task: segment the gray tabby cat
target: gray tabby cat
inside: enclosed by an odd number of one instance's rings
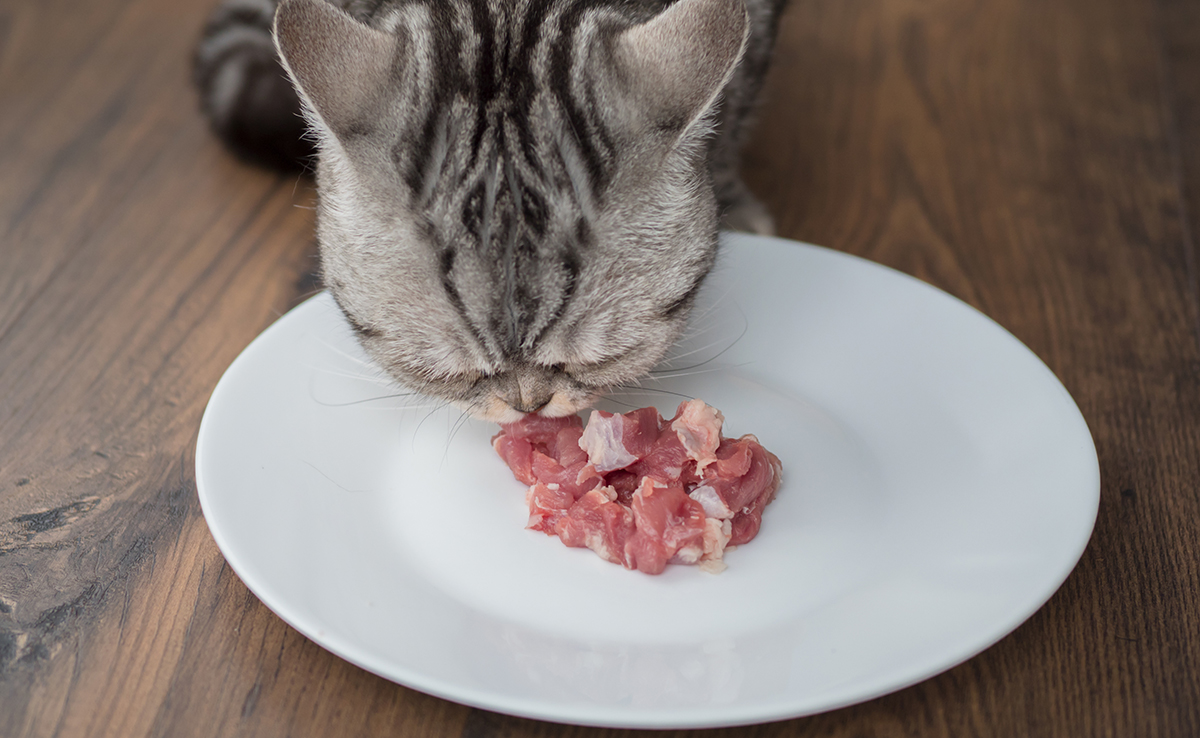
[[[576,412],[610,388],[637,379],[660,361],[683,328],[695,295],[715,260],[719,211],[733,227],[769,233],[770,218],[736,176],[738,150],[768,61],[783,0],[341,0],[339,6],[318,0],[252,0],[228,0],[213,17],[197,55],[197,79],[214,128],[239,151],[279,165],[304,155],[295,122],[300,105],[317,142],[318,228],[323,279],[371,357],[397,381],[491,420],[510,423],[529,411],[555,417]],[[273,18],[276,47],[300,99],[281,78],[268,34]]]

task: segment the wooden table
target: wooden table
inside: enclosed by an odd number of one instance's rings
[[[778,217],[781,234],[858,254],[916,275],[982,309],[1041,356],[1075,397],[1095,436],[1104,484],[1091,547],[1062,589],[1022,627],[976,659],[899,693],[819,716],[723,733],[771,736],[1195,736],[1200,734],[1200,317],[1195,236],[1200,205],[1200,2],[1175,0],[796,0],[787,17],[746,175]],[[241,166],[222,151],[200,118],[188,80],[190,48],[212,0],[1,0],[0,5],[0,736],[436,736],[617,735],[502,716],[424,696],[356,669],[306,640],[263,607],[227,568],[201,517],[194,483],[194,442],[204,405],[223,370],[256,334],[315,288],[310,183]]]

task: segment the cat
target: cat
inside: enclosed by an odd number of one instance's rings
[[[636,380],[662,359],[683,328],[695,298],[716,257],[718,224],[763,233],[772,231],[770,216],[737,177],[738,152],[770,57],[782,0],[282,0],[227,0],[212,16],[196,54],[196,79],[211,125],[235,151],[269,165],[289,166],[309,155],[315,139],[321,277],[369,356],[396,381],[491,421],[513,422],[529,412],[552,417],[575,413],[612,388]]]

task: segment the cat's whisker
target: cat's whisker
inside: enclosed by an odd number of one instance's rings
[[[446,442],[441,463],[444,464],[448,456],[450,447],[456,435],[467,423],[471,417],[469,413],[465,411],[460,411],[460,416],[455,422],[452,427]]]
[[[407,412],[427,410],[437,410],[445,406],[441,405],[423,404],[421,405],[407,405],[396,407],[382,407],[378,409],[382,410],[397,411],[402,413]]]
[[[338,482],[319,468],[310,462],[304,460],[303,462],[331,483],[333,484],[343,491],[352,494],[360,494],[370,491],[365,489],[361,490],[351,490]]]
[[[305,173],[311,173],[311,167],[306,160],[303,166],[301,172],[295,176],[293,186],[292,196],[295,197],[299,185]],[[316,210],[316,208],[296,205],[296,207],[300,207],[307,210]],[[306,132],[305,136],[311,135]]]
[[[416,393],[397,393],[391,394],[337,403],[325,402],[313,397],[313,401],[320,405],[327,407],[346,407],[389,399],[394,399],[402,397],[409,397]],[[410,408],[395,408],[398,409],[412,409]]]
[[[689,326],[694,323],[706,320],[719,310],[724,308],[729,294],[733,291],[733,286],[728,286],[720,296],[711,301],[711,303],[705,306],[701,312],[693,313],[689,322]]]
[[[627,390],[625,393],[612,393],[606,396],[618,395],[621,396],[635,395],[644,392],[655,392],[663,394],[667,394],[691,400],[696,398],[687,394],[665,389],[649,387],[628,387],[621,385],[617,386]]]
[[[685,367],[678,370],[667,370],[673,373],[651,373],[647,378],[652,380],[659,381],[666,379],[675,379],[687,377],[720,372],[730,368],[730,366],[724,366],[705,369],[701,369],[697,371],[688,371],[691,367]],[[732,368],[738,368],[754,363],[750,361],[732,365]]]
[[[611,396],[605,396],[605,399],[612,403],[620,405],[624,407],[633,408],[637,408],[638,406],[634,404],[629,403],[620,401],[615,399]]]
[[[318,294],[325,289],[322,287],[317,287],[301,294],[296,298],[301,301],[302,301],[307,299]]]
[[[733,286],[726,286],[723,292],[717,297],[711,300],[704,299],[705,304],[703,308],[693,311],[688,319],[686,326],[682,335],[683,338],[690,338],[721,327],[721,321],[713,320],[714,316],[718,316],[728,311],[729,296],[734,290]],[[740,311],[735,302],[734,307]]]
[[[709,350],[720,345],[729,339],[725,336],[721,336],[716,340],[711,341],[703,345],[695,347],[683,352],[675,354],[666,359],[663,363],[668,363]],[[740,339],[734,339],[735,342]]]
[[[745,337],[749,329],[749,324],[748,320],[744,320],[741,333],[727,346],[713,356],[698,363],[685,367],[677,367],[665,366],[660,370],[652,370],[649,374],[653,375],[658,373],[665,372],[683,371],[702,367],[718,358],[726,353]],[[671,362],[690,355],[704,351],[717,345],[715,342],[706,346],[679,355],[665,361],[662,365],[667,365]]]
[[[405,401],[401,406],[382,408],[401,412],[420,411],[424,410],[435,411],[444,408],[448,403],[444,400],[419,393],[414,391],[409,393]]]
[[[355,356],[327,341],[323,339],[318,338],[318,340],[324,347],[346,359],[369,368],[383,377],[387,376],[382,369],[374,362],[361,356]]]
[[[344,402],[329,402],[319,398],[316,386],[318,373],[330,376],[368,382],[382,389],[386,387],[395,388],[395,384],[376,378],[332,370],[325,367],[309,364],[310,372],[309,376],[308,389],[310,399],[319,405],[327,407],[343,407],[357,405],[380,400],[410,397],[417,393],[408,391],[391,392],[383,395]]]
[[[426,415],[418,424],[413,434],[414,450],[415,448],[416,438],[419,436],[422,426],[434,415],[451,404],[447,401],[439,398],[430,398],[435,400],[434,404]]]
[[[734,287],[729,286],[723,294],[700,312],[693,312],[680,339],[685,340],[694,338],[715,330],[719,330],[725,327],[724,321],[714,319],[720,315],[729,312],[730,307],[738,312],[744,321],[747,319],[738,302],[727,299]]]
[[[308,367],[311,371],[320,373],[327,376],[343,378],[367,382],[380,386],[396,386],[395,382],[388,377],[375,374],[359,373],[355,373],[351,371],[340,371],[315,364],[309,364]]]

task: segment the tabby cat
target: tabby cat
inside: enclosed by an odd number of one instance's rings
[[[447,400],[480,417],[507,423],[530,411],[552,416],[574,413],[614,386],[637,379],[660,361],[683,328],[695,296],[715,260],[719,216],[729,227],[769,233],[771,218],[737,178],[738,150],[769,58],[782,0],[324,0],[227,0],[212,17],[196,55],[196,77],[206,111],[216,131],[241,155],[281,167],[310,155],[300,110],[317,149],[318,232],[323,280],[371,357],[394,379],[423,393]]]

